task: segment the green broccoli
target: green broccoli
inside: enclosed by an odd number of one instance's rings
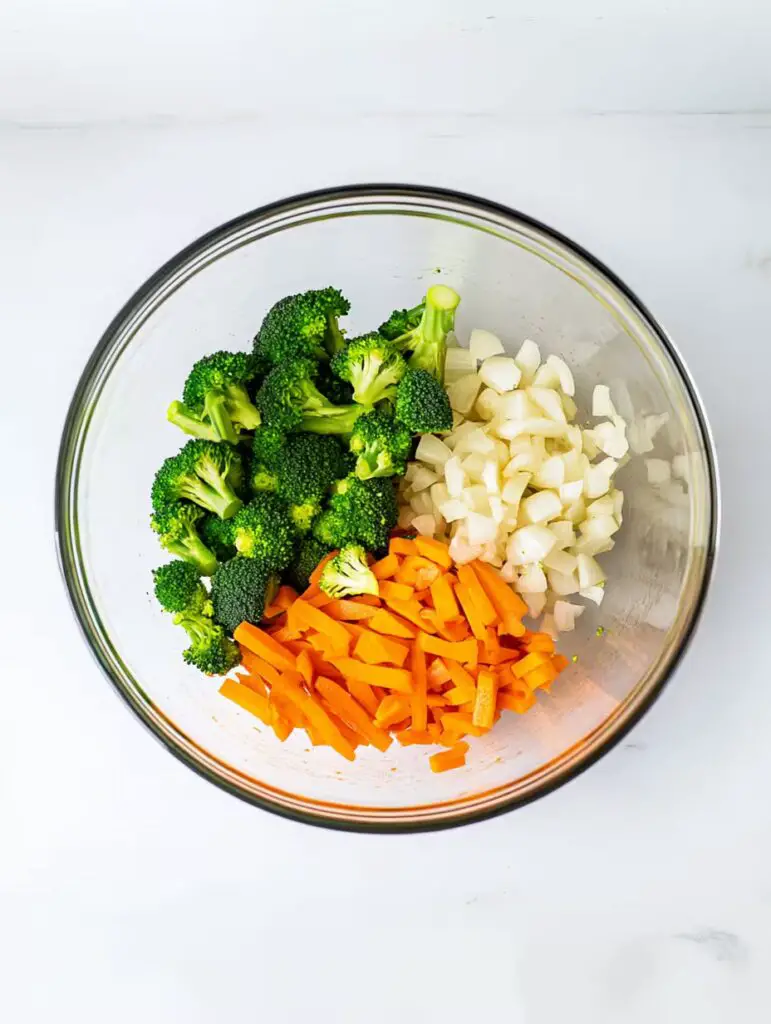
[[[401,351],[412,351],[408,361],[409,368],[427,370],[438,382],[443,383],[446,352],[446,341],[448,333],[453,330],[455,319],[455,312],[460,301],[459,295],[452,289],[444,285],[435,285],[428,289],[424,303],[424,307],[418,324],[393,340],[393,344]],[[409,315],[415,311],[406,311]]]
[[[236,550],[243,556],[258,559],[270,570],[280,571],[286,568],[292,560],[296,539],[296,532],[286,506],[278,497],[269,493],[263,493],[255,498],[238,512],[234,520],[234,533]]]
[[[214,554],[219,563],[229,560],[236,554],[233,524],[233,519],[224,520],[214,514],[205,515],[200,528],[200,535],[208,547]]]
[[[306,590],[310,583],[310,577],[312,573],[324,557],[333,548],[309,534],[302,539],[293,561],[286,572],[286,580],[300,593]]]
[[[278,479],[276,474],[270,470],[262,463],[253,462],[251,467],[250,480],[251,494],[258,494],[264,492],[273,492],[277,489]]]
[[[286,434],[281,430],[263,425],[255,431],[252,441],[252,456],[255,462],[263,465],[270,470],[274,470],[278,464],[281,457],[286,438]]]
[[[314,525],[314,535],[332,548],[342,547],[349,543],[359,543],[372,552],[383,550],[387,545],[390,532],[396,525],[398,518],[398,508],[395,491],[392,480],[384,478],[361,480],[354,475],[350,475],[336,484],[329,502],[329,507],[318,519]]]
[[[375,477],[382,477],[405,474],[406,462],[411,452],[413,439],[411,430],[386,412],[378,410],[367,414],[359,418],[354,426],[350,441],[350,449],[357,457],[355,472],[358,477],[364,480]]]
[[[387,339],[393,341],[411,332],[419,325],[425,306],[425,300],[412,309],[402,309],[394,310],[386,321],[379,327],[378,332]]]
[[[360,404],[372,406],[382,400],[393,397],[397,385],[405,373],[406,363],[398,350],[378,333],[371,333],[353,339],[332,360],[331,367],[338,377],[352,384],[354,401]]]
[[[343,406],[353,404],[353,389],[349,383],[340,379],[332,373],[328,364],[320,364],[319,373],[316,380],[317,389],[333,404]]]
[[[349,434],[357,418],[364,410],[360,405],[335,406],[319,391],[314,382],[318,367],[311,361],[306,359],[286,363],[273,369],[266,378],[256,397],[257,405],[267,426],[281,432],[304,431],[326,434]]]
[[[345,455],[336,438],[308,433],[289,435],[284,447],[281,460],[276,471],[278,495],[286,502],[299,533],[306,533],[321,510],[324,497],[339,478],[345,476],[347,472]]]
[[[260,423],[259,413],[249,397],[247,386],[255,379],[256,371],[253,357],[244,353],[220,351],[196,361],[185,382],[182,402],[174,401],[169,408],[167,418],[189,434],[209,440],[224,440],[235,443],[244,431],[254,430]]]
[[[396,419],[400,421],[410,430],[415,433],[427,433],[448,431],[452,429],[453,421],[452,411],[447,394],[442,385],[428,371],[421,369],[411,369],[406,373],[397,390],[395,408]]]
[[[257,625],[263,617],[265,606],[273,600],[280,584],[278,576],[257,559],[240,557],[235,557],[218,567],[212,579],[211,599],[215,620],[232,634],[243,620]]]
[[[183,653],[183,659],[207,675],[222,675],[241,662],[241,655],[237,645],[228,637],[222,626],[217,624],[209,616],[189,611],[174,615],[175,624],[182,626],[188,634],[191,644]]]
[[[367,563],[366,551],[360,545],[347,545],[325,565],[320,577],[319,584],[320,589],[333,598],[341,598],[364,594],[379,595],[379,582]]]
[[[205,615],[211,615],[212,606],[207,592],[201,582],[199,574],[194,565],[184,561],[173,561],[153,570],[154,588],[155,595],[162,608],[166,611],[176,613],[188,611]]]
[[[243,503],[235,491],[242,485],[243,469],[241,457],[235,448],[227,444],[196,439],[188,442],[176,455],[166,459],[156,474],[151,491],[152,508],[158,513],[171,503],[183,499],[189,500],[225,519],[235,515]]]
[[[217,559],[201,537],[198,531],[206,514],[199,506],[185,501],[172,501],[162,507],[151,516],[151,527],[158,535],[162,547],[170,553],[191,563],[201,575],[211,575],[217,564]]]
[[[254,350],[258,357],[270,366],[277,366],[301,358],[310,358],[314,360],[326,360],[344,346],[344,340],[338,324],[338,318],[348,313],[351,303],[336,289],[329,287],[322,290],[311,291],[283,298],[269,310],[255,339]]]

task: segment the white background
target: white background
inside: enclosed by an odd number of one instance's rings
[[[0,350],[3,356],[1,505],[4,591],[0,594],[3,700],[0,716],[0,1016],[13,1024],[262,1021],[483,1021],[596,1024],[766,1022],[771,1012],[771,811],[771,690],[769,683],[768,387],[771,298],[771,13],[758,1],[413,0],[268,3],[263,0],[5,0],[0,9]],[[101,332],[121,303],[159,264],[202,232],[233,215],[296,190],[369,179],[455,186],[516,206],[571,235],[611,265],[640,294],[673,334],[702,391],[721,455],[725,531],[712,597],[695,643],[664,696],[627,741],[581,778],[533,806],[488,823],[434,836],[382,838],[317,831],[260,813],[203,783],[160,748],[116,701],[76,632],[56,569],[51,520],[57,438],[76,378]]]

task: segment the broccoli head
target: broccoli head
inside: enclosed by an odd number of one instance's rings
[[[152,487],[151,498],[154,511],[158,514],[168,505],[181,499],[191,501],[223,518],[231,518],[243,504],[235,491],[242,485],[243,469],[241,457],[236,449],[226,443],[216,443],[196,438],[188,442],[177,455],[166,459],[156,474]]]
[[[412,446],[412,431],[389,414],[379,410],[367,414],[359,418],[354,426],[350,441],[350,449],[357,457],[355,472],[358,477],[364,480],[375,477],[383,477],[404,474]]]
[[[420,320],[417,325],[396,338],[392,342],[399,350],[412,352],[407,362],[412,369],[421,369],[427,371],[439,382],[443,384],[446,353],[446,341],[448,333],[454,329],[455,313],[461,298],[454,290],[444,285],[435,285],[428,289],[424,303]]]
[[[218,562],[225,562],[236,554],[233,526],[233,519],[224,520],[213,514],[206,514],[203,519],[200,528],[200,535],[208,547],[214,554]]]
[[[251,466],[250,479],[250,487],[253,494],[265,492],[273,492],[277,489],[278,479],[276,474],[267,468],[264,464],[253,461]]]
[[[314,382],[317,372],[317,365],[306,359],[286,363],[276,367],[268,374],[256,397],[256,402],[266,425],[279,432],[304,431],[326,434],[348,434],[363,409],[359,405],[335,406],[319,391]]]
[[[235,443],[244,431],[254,430],[260,423],[259,413],[250,398],[247,387],[257,375],[254,358],[244,353],[220,351],[196,361],[184,385],[182,402],[173,402],[168,411],[167,418],[186,432],[210,440],[224,440]]]
[[[288,436],[277,471],[278,493],[289,505],[300,504],[310,500],[319,501],[341,477],[347,475],[344,452],[336,438],[308,433],[301,433]]]
[[[267,365],[276,366],[301,358],[310,358],[314,360],[325,360],[342,348],[344,341],[337,320],[349,311],[350,303],[337,289],[329,288],[284,297],[269,310],[255,339],[255,352]]]
[[[153,570],[154,588],[155,595],[159,603],[164,610],[171,613],[190,612],[206,615],[211,613],[212,608],[208,593],[202,584],[197,570],[191,563],[183,561],[174,561]]]
[[[342,406],[351,404],[353,400],[353,389],[349,383],[340,379],[332,373],[328,364],[320,364],[316,385],[321,392],[332,404]]]
[[[255,498],[238,512],[234,519],[234,529],[235,545],[238,553],[246,557],[258,559],[268,570],[281,571],[287,567],[292,560],[296,539],[296,532],[285,504],[273,494],[263,493]]]
[[[286,434],[281,430],[263,425],[255,431],[252,441],[252,456],[255,462],[264,466],[270,470],[274,470],[278,464],[281,457],[286,438]]]
[[[203,575],[210,575],[216,567],[217,561],[215,555],[202,539],[198,532],[202,525],[205,515],[204,510],[197,505],[182,501],[172,501],[162,507],[151,516],[151,526],[158,535],[161,544],[164,549],[191,564],[195,571]]]
[[[398,519],[398,509],[395,491],[392,480],[385,478],[361,480],[356,475],[350,475],[336,484],[329,502],[329,510],[319,517],[320,529],[314,528],[315,535],[324,542],[331,542],[331,547],[342,547],[348,543],[362,544],[370,551],[380,551],[387,546],[390,531],[395,527]]]
[[[227,635],[221,625],[217,624],[207,615],[186,611],[174,615],[174,622],[184,628],[190,640],[190,647],[183,652],[183,659],[207,675],[223,675],[242,660],[238,647]]]
[[[378,332],[389,340],[393,341],[407,334],[416,328],[420,322],[426,303],[422,302],[412,309],[404,309],[394,310],[386,321],[379,327]]]
[[[235,557],[218,567],[212,579],[211,599],[215,620],[232,634],[240,623],[246,621],[257,625],[263,617],[265,606],[273,600],[279,585],[279,577],[261,562],[252,558]]]
[[[333,598],[341,598],[364,594],[379,595],[379,583],[367,562],[366,551],[360,545],[346,545],[323,568],[319,582],[320,589]]]
[[[393,344],[377,333],[371,333],[353,339],[332,360],[332,369],[339,377],[352,385],[354,402],[371,406],[384,399],[391,398],[406,369],[405,361]]]
[[[452,411],[446,391],[433,375],[422,369],[411,369],[406,373],[397,390],[395,408],[396,419],[400,421],[410,430],[415,433],[443,432],[451,430],[453,423]]]
[[[286,577],[289,583],[301,594],[310,584],[310,575],[332,548],[312,535],[308,535],[302,539],[293,561],[287,570]]]

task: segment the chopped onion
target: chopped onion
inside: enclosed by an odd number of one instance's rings
[[[470,336],[469,345],[470,355],[474,358],[476,367],[476,362],[481,362],[490,357],[504,354],[505,350],[503,345],[499,338],[491,332],[480,329],[472,329]]]
[[[555,388],[559,387],[559,376],[555,368],[547,363],[539,367],[533,379],[533,384],[539,388]]]
[[[467,452],[487,454],[495,450],[495,443],[493,439],[487,435],[481,427],[477,426],[476,428],[465,433],[464,435],[455,445],[454,451],[456,455]]]
[[[542,568],[538,565],[530,565],[525,568],[523,573],[519,575],[515,583],[516,590],[523,594],[532,593],[541,593],[546,591],[547,587],[547,581],[546,576]]]
[[[513,391],[521,379],[521,371],[512,357],[497,355],[484,360],[478,372],[481,379],[487,386],[501,393]]]
[[[585,554],[578,554],[578,580],[580,589],[585,589],[599,584],[605,581],[605,576],[596,560],[592,557]]]
[[[561,398],[557,391],[550,388],[531,387],[527,389],[527,396],[545,413],[547,418],[559,423],[566,423],[567,419],[564,410]]]
[[[491,516],[487,516],[474,511],[470,511],[466,519],[469,543],[473,545],[477,545],[481,546],[495,540],[497,533],[497,525]]]
[[[448,348],[445,361],[445,383],[450,384],[462,377],[476,372],[477,366],[477,361],[474,356],[469,350],[462,348]]]
[[[542,488],[550,488],[557,489],[561,487],[565,479],[565,464],[561,456],[552,456],[543,462],[534,475],[533,480],[535,485]]]
[[[592,405],[592,415],[595,417],[605,417],[612,420],[617,414],[610,396],[610,390],[608,386],[601,384],[597,384],[593,390]]]
[[[530,339],[526,339],[523,343],[514,359],[522,374],[521,383],[523,387],[531,384],[538,369],[541,361],[540,351],[538,345]]]
[[[562,503],[557,493],[550,490],[543,490],[535,493],[522,500],[520,507],[527,523],[541,523],[558,517],[562,510]]]
[[[452,409],[466,416],[471,412],[482,384],[480,377],[476,374],[470,374],[460,378],[447,387],[447,393]]]
[[[465,503],[461,500],[457,498],[451,498],[448,500],[438,505],[438,510],[446,521],[451,522],[467,518],[469,510]]]
[[[531,478],[529,473],[520,472],[514,474],[506,480],[501,493],[502,500],[509,506],[518,506]]]
[[[577,560],[576,556],[565,551],[557,548],[555,543],[554,548],[547,554],[543,561],[545,568],[553,570],[563,575],[571,576],[577,569]]]
[[[451,497],[458,498],[462,496],[466,483],[466,477],[461,465],[460,459],[455,455],[446,462],[444,467],[446,486]]]
[[[567,548],[573,544],[575,540],[575,532],[572,523],[566,520],[556,520],[549,523],[549,528],[555,537],[556,541],[555,547],[559,549]]]
[[[579,617],[585,610],[583,606],[563,601],[557,600],[554,606],[554,617],[556,629],[560,632],[572,631],[575,627],[575,619]]]
[[[474,410],[478,417],[484,420],[489,421],[493,420],[499,413],[502,396],[493,389],[487,387],[482,389],[476,401]]]
[[[545,526],[535,525],[529,525],[516,530],[509,539],[506,551],[508,560],[516,565],[525,565],[542,562],[555,545],[556,539],[552,532]]]
[[[431,434],[423,434],[416,449],[415,458],[420,461],[436,466],[443,466],[452,455],[451,449],[439,438]]]
[[[557,570],[547,570],[549,588],[556,594],[562,596],[568,596],[578,592],[579,586],[576,572],[570,573],[562,573]]]
[[[549,355],[546,361],[547,365],[555,369],[559,379],[559,386],[566,396],[571,397],[575,395],[575,388],[574,379],[571,371],[567,364],[561,357],[554,355]]]
[[[592,587],[582,588],[579,592],[580,596],[592,601],[599,606],[602,602],[605,595],[604,587],[597,585]]]
[[[428,488],[433,484],[437,483],[439,478],[434,472],[421,466],[415,473],[411,481],[411,486],[414,493]]]
[[[414,518],[411,525],[421,535],[430,537],[434,536],[436,529],[436,519],[432,514],[418,515]]]
[[[539,618],[543,612],[546,605],[547,599],[546,593],[525,593],[523,597],[528,607],[528,614],[535,619]]]

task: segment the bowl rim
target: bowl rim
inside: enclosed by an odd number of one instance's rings
[[[596,256],[557,230],[515,208],[462,191],[440,187],[389,182],[340,185],[299,193],[261,205],[229,220],[202,235],[171,257],[129,297],[106,328],[78,378],[63,426],[57,461],[54,497],[55,544],[60,572],[74,617],[95,660],[117,694],[155,738],[191,770],[224,791],[280,817],[338,831],[383,834],[413,833],[443,830],[490,819],[541,798],[573,780],[613,749],[649,711],[679,666],[699,624],[714,573],[720,533],[721,507],[717,459],[714,440],[699,392],[670,336],[632,289]],[[245,791],[205,765],[162,732],[141,704],[134,699],[92,640],[82,589],[73,571],[64,535],[69,521],[71,472],[72,450],[82,416],[83,404],[92,380],[123,324],[164,281],[213,244],[263,218],[290,213],[319,202],[376,197],[437,201],[448,205],[461,203],[480,213],[500,216],[534,229],[578,256],[593,270],[605,277],[646,321],[671,362],[691,402],[696,428],[704,443],[710,523],[705,550],[703,576],[679,645],[667,666],[630,715],[594,747],[561,774],[547,780],[533,792],[513,795],[495,805],[434,820],[351,820],[326,815],[315,808],[302,811]]]

